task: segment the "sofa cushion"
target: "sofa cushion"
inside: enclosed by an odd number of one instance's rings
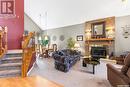
[[[127,73],[128,69],[130,66],[130,52],[126,57],[124,61],[124,64],[126,64],[122,67],[121,72],[125,74]]]
[[[60,51],[57,53],[61,56],[65,55],[64,54],[64,52]]]
[[[130,79],[130,68],[128,68],[128,70],[126,74]]]

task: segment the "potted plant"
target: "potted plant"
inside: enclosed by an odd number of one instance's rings
[[[76,42],[75,41],[71,36],[67,41],[67,47],[70,49],[74,49],[74,46]]]

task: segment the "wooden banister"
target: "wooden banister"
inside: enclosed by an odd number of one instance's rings
[[[35,32],[30,32],[29,35],[25,36],[23,36],[23,42],[22,46],[23,50],[25,47],[26,49],[30,41],[33,37],[35,34]]]
[[[7,51],[7,27],[1,27],[0,25],[0,58],[2,58],[5,54]]]
[[[35,34],[36,33],[30,32],[28,35],[23,37],[22,50],[23,48],[23,55],[22,68],[22,77],[26,77],[31,65],[31,61],[34,59],[32,58],[36,56],[32,56],[35,54],[35,36],[34,38]]]

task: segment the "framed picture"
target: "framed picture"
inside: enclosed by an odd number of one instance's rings
[[[83,41],[83,35],[78,35],[77,37],[77,41]]]
[[[91,27],[92,27],[92,37],[98,38],[102,38],[106,37],[105,32],[105,22],[96,22],[98,23],[93,23]]]

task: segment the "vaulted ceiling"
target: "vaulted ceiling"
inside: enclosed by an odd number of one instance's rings
[[[52,29],[66,26],[83,23],[86,21],[93,20],[99,18],[103,18],[111,16],[117,16],[130,15],[130,0],[126,0],[126,2],[122,2],[122,0],[25,0],[25,13],[40,27],[44,30],[47,29]]]

